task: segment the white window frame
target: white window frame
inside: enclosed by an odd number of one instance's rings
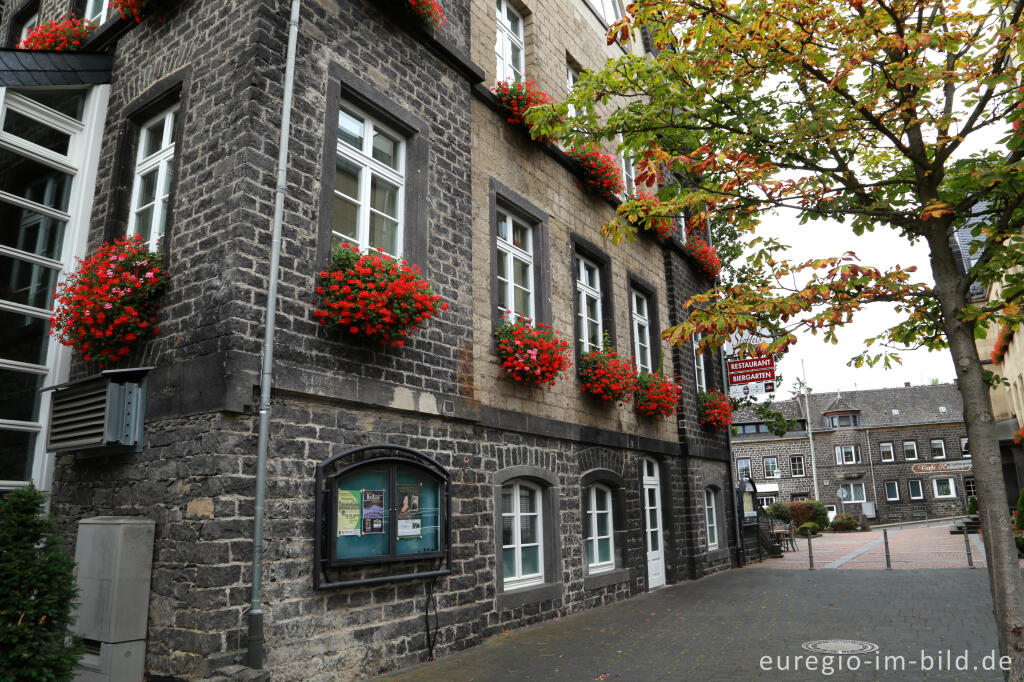
[[[975,479],[972,477],[965,477],[963,480],[965,497],[969,498],[973,496],[977,498],[977,489]]]
[[[571,95],[574,88],[579,79],[581,71],[568,61],[566,65],[567,81],[567,95]],[[568,116],[571,118],[576,116],[576,110],[573,104],[568,104]]]
[[[971,458],[972,456],[969,447],[969,439],[966,437],[960,437],[960,445],[963,458]]]
[[[598,13],[604,23],[609,26],[622,17],[622,10],[617,0],[584,0],[590,4]]]
[[[879,450],[881,462],[894,462],[894,444],[891,442],[883,442],[879,444]],[[888,451],[888,456],[885,455]]]
[[[858,464],[862,463],[860,448],[856,445],[835,445],[836,465],[845,465]]]
[[[652,373],[654,355],[650,321],[650,298],[635,288],[630,289],[630,303],[633,329],[634,357],[635,366],[638,373]],[[644,353],[646,349],[646,363],[644,359]],[[641,312],[639,303],[643,302]]]
[[[507,575],[503,575],[503,586],[505,591],[541,584],[545,581],[544,568],[544,515],[543,490],[535,484],[520,480],[515,480],[505,483],[502,487],[502,495],[506,488],[511,488],[513,504],[512,513],[506,513],[502,510],[502,524],[507,516],[513,518],[513,545],[502,545],[502,550],[514,549],[515,559],[516,575],[511,577]],[[535,545],[538,549],[538,563],[539,573],[523,576],[522,571],[522,547]],[[525,515],[536,515],[537,542],[524,545],[521,541],[521,518]],[[533,490],[537,504],[537,511],[524,513],[520,509],[520,497],[519,493],[522,488]],[[504,528],[499,528],[497,532],[502,533]]]
[[[715,504],[715,493],[711,488],[705,488],[705,516],[707,536],[707,550],[714,550],[719,548],[719,537]]]
[[[932,460],[942,459],[946,459],[946,453],[943,439],[930,439],[930,450]],[[935,453],[935,446],[937,443],[940,447],[939,448],[941,454],[937,455]]]
[[[525,71],[525,53],[524,20],[522,14],[515,9],[507,0],[496,0],[496,25],[497,23],[495,50],[496,62],[496,82],[507,81],[511,82],[523,80]],[[510,13],[518,20],[518,31],[514,31],[507,18]],[[519,47],[520,60],[518,64],[513,64],[512,47]]]
[[[916,441],[903,441],[902,444],[905,461],[917,461],[919,458],[919,456],[916,445]],[[912,448],[914,455],[913,457],[907,457],[907,447],[909,444]]]
[[[338,111],[339,120],[344,108],[345,113],[361,121],[363,128],[362,148],[358,149],[340,138],[336,137],[336,156],[360,168],[358,198],[343,194],[335,188],[333,194],[335,202],[340,199],[357,205],[356,235],[345,235],[332,228],[332,240],[345,241],[364,250],[378,246],[370,243],[370,217],[373,212],[397,221],[394,253],[385,251],[390,257],[401,258],[404,250],[405,232],[405,196],[406,154],[407,146],[405,137],[349,102],[342,101]],[[374,175],[398,187],[395,216],[389,216],[371,207],[371,188]],[[373,142],[375,130],[396,141],[397,170],[373,157]]]
[[[601,268],[598,264],[576,253],[577,270],[576,275],[576,291],[577,295],[579,335],[577,339],[577,345],[581,357],[586,354],[602,348],[604,329],[603,322]],[[596,303],[595,309],[597,316],[596,320],[587,316],[587,303],[588,299],[593,299]],[[597,332],[597,345],[591,344],[589,332],[591,324],[596,324]]]
[[[759,495],[757,498],[758,503],[763,507],[766,508],[777,501],[777,495]]]
[[[590,535],[584,541],[591,546],[590,560],[587,566],[589,575],[614,570],[615,566],[614,511],[614,493],[608,486],[598,483],[587,486],[585,490],[588,503],[585,509],[586,516],[584,520]],[[609,542],[610,559],[604,562],[598,561],[598,541],[606,538]],[[607,514],[608,520],[607,527],[608,533],[604,535],[598,535],[598,514]],[[599,490],[607,495],[608,506],[607,511],[598,511],[596,507],[597,498]]]
[[[804,466],[804,457],[800,455],[790,456],[791,464],[791,476],[795,478],[798,477],[806,477],[806,472]]]
[[[923,484],[922,479],[910,479],[908,482],[909,500],[921,500],[925,499]],[[918,490],[918,495],[914,494],[915,483]]]
[[[738,478],[742,479],[744,468],[746,471],[748,476],[752,477],[751,458],[737,458],[737,474]],[[746,467],[742,467],[741,463],[746,461]]]
[[[622,173],[623,187],[623,196],[628,195],[634,192],[636,188],[635,182],[636,172],[635,164],[633,162],[627,151],[623,151],[619,153],[620,168]],[[623,142],[620,135],[619,140],[620,146]]]
[[[36,12],[28,17],[23,24],[20,33],[18,43],[20,43],[25,40],[29,33],[33,29],[39,24],[39,11],[37,10]],[[107,0],[100,0],[105,2]]]
[[[170,209],[170,186],[177,143],[174,139],[179,104],[174,104],[149,119],[140,126],[137,141],[136,164],[134,172],[127,236],[138,234],[137,213],[152,205],[151,226],[147,246],[150,250],[156,250],[163,236],[166,225],[167,214]],[[144,142],[149,128],[159,122],[163,123],[160,149],[145,157],[145,149]],[[156,182],[154,200],[143,206],[139,206],[142,178],[156,170]]]
[[[941,477],[932,479],[934,499],[953,499],[957,497],[955,479],[954,477]],[[949,482],[950,494],[946,495],[939,495],[938,484],[941,480]]]
[[[884,482],[885,493],[886,495],[886,500],[891,502],[895,501],[896,502],[900,501],[900,497],[898,481],[894,480],[888,480]],[[892,486],[890,490],[890,485]]]
[[[844,483],[839,486],[839,489],[847,489],[849,496],[843,503],[862,503],[866,501],[865,487],[864,483]],[[855,490],[859,490],[860,493],[859,497],[855,496]]]
[[[695,375],[695,386],[698,393],[707,391],[707,380],[703,353],[699,352],[700,343],[702,336],[700,333],[695,333],[691,340],[693,348]]]
[[[84,18],[94,22],[98,25],[102,25],[110,15],[109,0],[87,0],[86,4],[83,10],[83,14]],[[92,8],[92,14],[89,13]]]
[[[533,247],[534,229],[532,225],[499,208],[496,212],[496,238],[497,258],[504,261],[507,280],[501,279],[500,270],[496,265],[496,287],[503,290],[508,307],[503,308],[499,301],[498,306],[499,314],[509,321],[525,317],[532,325],[536,317],[534,263]],[[522,287],[515,283],[514,267],[516,260],[525,263],[528,269],[528,311],[515,310],[515,292]],[[516,224],[526,230],[525,245],[516,245],[512,238]],[[502,224],[505,224],[505,236],[502,235]]]
[[[764,475],[766,479],[773,478],[781,478],[781,470],[779,469],[777,457],[763,457],[763,465]],[[773,463],[769,468],[769,462]]]

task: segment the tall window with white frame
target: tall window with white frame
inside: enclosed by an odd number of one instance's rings
[[[581,256],[577,256],[577,278],[576,285],[578,301],[578,332],[577,345],[579,357],[602,347],[602,338],[604,329],[602,315],[602,286],[599,267],[591,261]]]
[[[393,257],[401,257],[403,250],[403,213],[405,178],[405,139],[385,125],[346,103],[340,106],[338,118],[337,145],[332,234],[332,245],[347,242],[362,249],[380,249]]]
[[[625,195],[632,194],[635,190],[636,169],[631,156],[624,150],[620,155],[621,167],[623,179],[623,191]],[[622,141],[620,136],[619,141]]]
[[[911,500],[920,500],[924,499],[924,495],[922,481],[919,479],[910,479],[908,483],[909,496]]]
[[[971,458],[971,454],[969,446],[969,441],[967,437],[961,437],[960,440],[961,451],[964,458]]]
[[[496,212],[496,244],[497,302],[499,314],[510,321],[521,318],[526,318],[532,321],[534,317],[533,244],[533,228],[524,222],[499,209]]]
[[[496,8],[497,30],[495,47],[496,63],[496,80],[513,82],[522,80],[524,72],[524,62],[525,44],[523,26],[523,16],[506,0],[496,0]]]
[[[805,477],[804,460],[803,456],[790,456],[791,464],[791,475],[794,477]]]
[[[586,488],[584,492],[584,538],[588,569],[588,573],[597,573],[614,569],[615,565],[614,554],[614,531],[612,501],[612,491],[604,485],[594,484]]]
[[[639,373],[652,373],[652,344],[649,311],[649,300],[647,296],[635,289],[630,289],[633,332],[634,354],[634,362]]]
[[[899,501],[900,497],[899,495],[898,482],[894,480],[884,482],[887,501]]]
[[[891,442],[879,443],[880,458],[882,462],[894,462],[894,452],[893,445]]]
[[[703,354],[700,350],[701,335],[698,333],[693,336],[691,340],[694,356],[695,378],[695,385],[698,392],[705,392],[707,389],[707,382],[706,378],[704,358]]]
[[[591,5],[597,9],[605,24],[610,25],[622,17],[622,11],[618,0],[592,0]]]
[[[777,458],[775,457],[764,457],[763,462],[764,474],[765,478],[776,478],[780,476],[780,471],[778,467]]]
[[[719,547],[717,518],[715,506],[715,494],[713,490],[709,488],[705,490],[705,511],[707,538],[707,546],[708,550],[713,550]]]
[[[904,441],[903,444],[904,457],[906,461],[914,461],[918,459],[916,442],[912,441]]]
[[[738,478],[741,479],[751,476],[751,460],[748,458],[737,459],[737,470]]]
[[[174,105],[162,111],[141,125],[138,143],[131,201],[132,209],[129,218],[127,235],[137,235],[154,251],[164,235],[169,207],[169,197],[174,166],[176,119],[179,105]]]
[[[942,439],[934,439],[930,441],[930,446],[932,459],[945,459],[946,457],[944,442]]]
[[[580,76],[580,70],[571,63],[567,62],[566,68],[567,72],[567,93],[571,94]],[[570,118],[576,116],[576,112],[575,108],[572,104],[568,104],[568,115]]]
[[[963,479],[965,494],[968,497],[977,496],[976,486],[974,478],[965,478]]]
[[[504,589],[513,589],[542,583],[544,579],[542,535],[542,502],[540,489],[533,484],[522,481],[514,481],[502,486],[502,558]]]
[[[84,18],[97,23],[98,25],[102,25],[110,15],[109,8],[109,0],[87,0],[83,14]]]

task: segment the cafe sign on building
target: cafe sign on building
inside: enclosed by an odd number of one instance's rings
[[[969,460],[958,460],[949,462],[940,462],[920,463],[912,465],[912,471],[916,473],[927,474],[933,473],[962,472],[970,471],[973,463]]]

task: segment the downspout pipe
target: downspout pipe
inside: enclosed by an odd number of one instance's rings
[[[266,304],[265,327],[262,358],[254,515],[251,603],[248,615],[248,641],[246,662],[251,669],[262,669],[264,657],[262,586],[263,533],[266,486],[266,467],[269,441],[276,307],[281,254],[289,138],[300,8],[300,0],[292,0],[289,27],[283,96],[273,220],[270,268]]]

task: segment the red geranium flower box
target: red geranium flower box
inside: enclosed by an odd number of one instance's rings
[[[560,338],[555,330],[544,324],[531,325],[529,320],[519,318],[514,321],[506,320],[495,332],[498,353],[505,376],[516,382],[538,386],[552,386],[561,374],[569,367],[570,361],[569,346],[568,342]]]
[[[72,16],[69,18],[65,16],[36,26],[29,31],[24,39],[16,45],[19,49],[32,50],[74,51],[79,49],[82,43],[97,26],[94,22]]]
[[[441,26],[445,23],[445,14],[441,5],[435,0],[407,0],[409,6],[412,10],[426,26],[435,29]]]
[[[1014,331],[1009,326],[1004,324],[1000,328],[995,344],[990,356],[993,364],[1000,365],[1014,336]]]
[[[611,201],[616,199],[617,195],[623,191],[623,183],[620,170],[614,156],[603,153],[594,145],[584,147],[570,147],[567,153],[577,164],[581,171],[582,181],[579,186],[596,195]]]
[[[159,254],[149,251],[140,237],[121,238],[112,243],[104,243],[91,258],[78,261],[77,267],[58,284],[54,298],[58,305],[51,322],[51,332],[59,342],[80,351],[86,361],[97,360],[101,367],[129,354],[132,344],[148,336],[159,334],[159,328],[156,324],[157,301],[165,285],[165,275]]]
[[[672,378],[659,374],[642,373],[636,379],[636,387],[633,397],[634,410],[643,416],[656,417],[667,417],[676,413],[682,390],[678,383]]]
[[[721,262],[716,250],[697,235],[691,235],[687,241],[686,246],[697,263],[702,273],[709,279],[714,279],[719,273],[722,267]]]
[[[581,380],[581,391],[595,396],[606,402],[624,401],[631,396],[636,387],[636,369],[631,361],[620,357],[613,348],[607,347],[601,350],[595,350],[582,356],[579,361],[579,368]]]
[[[501,81],[491,88],[506,116],[508,124],[521,126],[530,133],[532,126],[522,117],[530,107],[552,103],[549,95],[538,87],[534,81],[528,79],[524,81]]]
[[[715,428],[728,428],[732,423],[732,414],[733,408],[731,400],[721,392],[715,391],[701,392],[699,397],[700,407],[700,423]]]
[[[321,324],[339,328],[354,336],[361,336],[397,347],[403,346],[409,332],[442,310],[447,309],[447,305],[431,288],[417,266],[396,260],[379,251],[362,252],[346,242],[334,250],[331,268],[320,272],[316,292],[321,298],[320,306],[312,314]]]

